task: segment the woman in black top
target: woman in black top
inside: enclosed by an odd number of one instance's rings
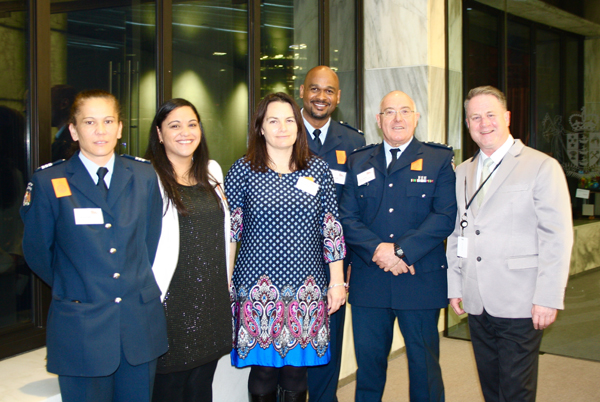
[[[155,381],[153,401],[212,401],[212,382],[218,359],[230,351],[232,326],[227,274],[229,217],[221,186],[222,172],[218,163],[209,159],[199,114],[191,103],[183,99],[173,99],[162,105],[153,121],[146,158],[150,159],[160,179],[165,204],[161,237],[153,270],[161,290],[166,314],[169,343],[169,351],[159,359]]]

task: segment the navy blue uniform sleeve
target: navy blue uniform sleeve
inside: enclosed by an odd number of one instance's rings
[[[39,181],[37,175],[34,175],[28,186],[26,197],[28,206],[25,201],[20,210],[21,217],[24,223],[24,232],[22,245],[24,255],[29,266],[43,281],[52,287],[54,274],[52,267],[52,262],[54,259],[54,237],[56,221],[54,212],[51,203],[51,199]]]
[[[455,183],[456,179],[452,164],[453,152],[446,152],[446,158],[442,166],[438,177],[432,209],[424,221],[420,224],[418,228],[409,230],[394,243],[400,245],[405,253],[405,260],[408,265],[413,265],[441,243],[453,232],[456,220],[457,208]]]
[[[358,255],[368,266],[372,260],[375,249],[383,241],[361,221],[360,207],[356,195],[358,185],[356,176],[353,172],[351,161],[348,161],[349,170],[343,190],[340,202],[340,218],[343,228],[346,242],[351,248],[352,253]]]

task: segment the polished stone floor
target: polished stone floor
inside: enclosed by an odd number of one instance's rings
[[[542,342],[541,352],[565,356],[600,361],[600,267],[570,277],[567,286],[565,298],[565,310],[559,312],[556,322],[545,331]],[[469,339],[466,317],[459,324],[449,328],[447,333],[450,337],[462,339]]]

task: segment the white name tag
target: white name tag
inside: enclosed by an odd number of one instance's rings
[[[318,184],[305,177],[300,177],[296,185],[297,188],[314,196],[316,195],[320,187]]]
[[[346,176],[346,172],[341,171],[334,169],[330,169],[333,176],[334,182],[334,183],[338,184],[343,185],[345,184]]]
[[[457,256],[461,258],[467,258],[468,250],[468,240],[466,237],[460,236],[459,238],[458,236],[457,249]]]
[[[104,224],[103,214],[101,208],[75,208],[74,211],[75,225],[87,225]]]
[[[358,186],[360,186],[375,179],[375,172],[374,168],[371,168],[357,175],[357,182]]]

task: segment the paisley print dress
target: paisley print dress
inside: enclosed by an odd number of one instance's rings
[[[337,204],[333,179],[326,162],[313,157],[305,170],[280,175],[274,171],[254,172],[243,158],[234,164],[227,175],[225,182],[226,193],[231,210],[232,242],[241,242],[232,280],[231,296],[234,327],[232,357],[232,364],[238,367],[253,365],[280,367],[285,365],[306,366],[326,364],[329,360],[329,331],[326,294],[327,288],[325,269],[329,269],[328,263],[343,259],[346,253],[342,227],[338,220]]]

